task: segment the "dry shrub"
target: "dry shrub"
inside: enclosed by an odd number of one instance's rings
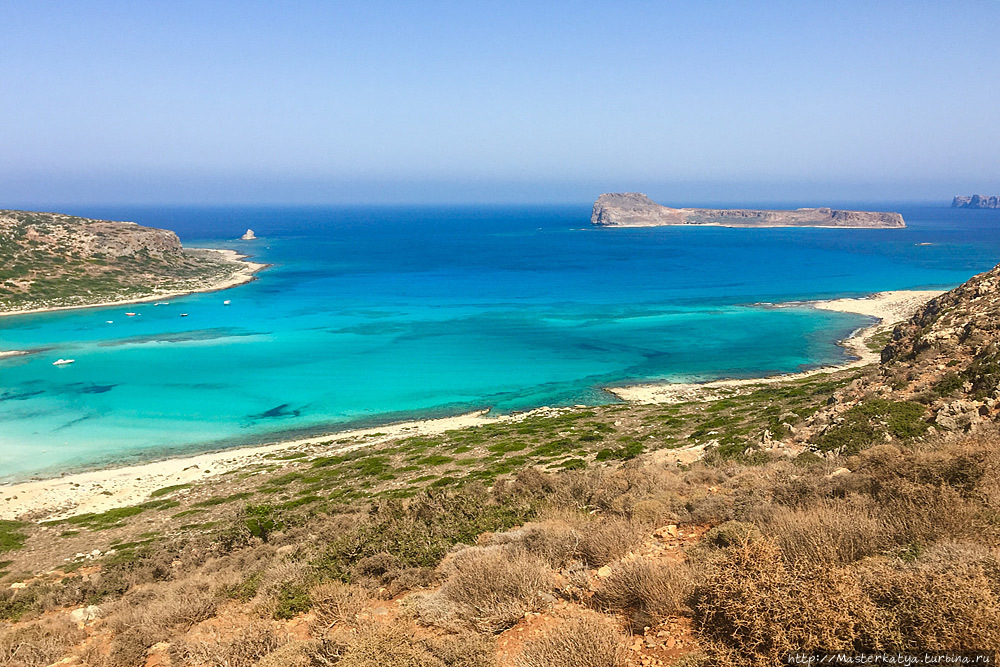
[[[551,572],[543,560],[522,550],[496,547],[471,547],[456,553],[446,566],[447,578],[437,595],[424,597],[418,605],[418,614],[421,606],[426,610],[428,606],[446,601],[455,605],[454,614],[443,613],[438,615],[458,617],[482,631],[497,632],[513,626],[526,612],[540,608],[542,603],[540,596],[550,590],[553,584]],[[421,614],[426,619],[433,615]]]
[[[470,632],[461,633],[428,639],[425,643],[433,655],[439,659],[446,667],[497,667],[496,641],[489,637]]]
[[[685,562],[671,562],[660,559],[643,558],[616,564],[609,576],[602,580],[594,596],[594,603],[604,610],[620,610],[628,613],[632,628],[639,631],[644,627],[652,625],[671,615],[676,615],[688,609],[688,601],[696,586],[700,574],[693,566]]]
[[[316,667],[337,664],[343,652],[343,646],[335,642],[316,640],[291,640],[281,645],[263,657],[255,666],[260,667]]]
[[[362,627],[349,642],[342,658],[336,664],[340,667],[492,667],[496,664],[495,647],[492,642],[470,634],[419,641],[397,624],[371,624]]]
[[[267,656],[280,647],[281,643],[270,624],[259,621],[245,627],[234,637],[226,638],[216,637],[214,641],[178,642],[171,645],[170,654],[172,663],[182,665],[198,665],[202,667],[254,667]]]
[[[41,667],[52,664],[64,656],[74,646],[85,638],[87,634],[64,617],[49,618],[9,629],[0,629],[0,665],[12,667]]]
[[[326,631],[337,623],[353,624],[358,614],[369,600],[370,596],[365,589],[340,582],[333,581],[320,584],[311,589],[309,595],[313,605],[312,610],[316,617],[316,624],[321,631]]]
[[[870,649],[886,647],[887,639],[885,614],[865,595],[857,579],[842,568],[828,567],[793,568],[787,565],[779,549],[769,542],[758,540],[721,552],[713,562],[705,581],[696,591],[696,621],[710,651],[721,664],[770,666],[778,663],[791,650],[842,650],[865,647]]]
[[[590,566],[599,567],[623,557],[646,538],[650,531],[650,525],[616,517],[600,519],[581,527],[582,538],[579,547],[580,556]]]
[[[803,509],[782,508],[776,512],[767,526],[767,530],[787,558],[797,562],[828,563],[850,563],[884,551],[892,540],[884,521],[881,510],[871,498],[856,496],[835,501],[827,500]]]
[[[436,577],[433,569],[428,567],[407,567],[402,560],[391,554],[384,552],[363,558],[351,568],[352,581],[373,590],[377,589],[389,597],[394,597],[402,592],[428,586],[434,583]]]
[[[707,531],[702,537],[698,544],[701,547],[725,548],[740,545],[752,539],[757,539],[761,537],[759,530],[752,524],[731,520],[718,525]]]
[[[143,663],[149,647],[158,642],[166,640],[185,631],[194,625],[214,615],[219,600],[212,590],[212,582],[201,578],[194,578],[168,584],[152,585],[131,591],[114,605],[107,618],[107,624],[114,634],[109,655],[109,664],[115,667],[128,667]]]
[[[564,567],[577,556],[582,538],[581,534],[568,520],[557,519],[535,523],[530,523],[510,531],[493,535],[489,540],[489,544],[515,546],[542,558],[553,568]]]
[[[516,661],[517,667],[622,667],[625,663],[624,636],[611,619],[595,614],[585,614],[568,620],[545,634],[527,641]]]
[[[859,574],[864,587],[873,600],[887,611],[892,644],[901,648],[925,650],[955,651],[974,646],[1000,646],[1000,562],[995,555],[982,547],[947,544],[935,548],[918,561],[907,565],[900,565],[898,561],[879,559],[863,563]]]

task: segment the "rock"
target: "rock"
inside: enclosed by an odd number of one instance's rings
[[[239,238],[242,240],[256,240],[257,238],[253,230],[248,228],[246,232]]]
[[[612,572],[612,570],[610,566],[605,565],[598,569],[595,575],[600,578],[606,578],[610,576]]]
[[[715,225],[733,227],[787,227],[804,226],[864,228],[903,228],[906,224],[899,213],[836,210],[824,207],[789,210],[770,210],[671,208],[657,204],[643,193],[606,193],[599,196],[593,207],[591,223],[599,226]]]
[[[1000,197],[996,196],[970,195],[972,196],[955,196],[952,203],[952,207],[961,208],[990,209],[995,209],[1000,208]]]
[[[852,471],[845,467],[841,467],[836,469],[825,477],[829,479],[848,474]]]
[[[98,619],[102,614],[101,608],[95,605],[90,605],[75,610],[70,613],[70,620],[79,625],[84,625]]]

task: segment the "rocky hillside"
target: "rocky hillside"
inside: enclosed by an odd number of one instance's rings
[[[948,434],[977,431],[988,423],[1000,420],[1000,270],[1000,266],[971,279],[962,285],[932,300],[911,319],[895,328],[881,353],[881,363],[834,394],[828,405],[811,416],[790,441],[826,452],[851,453],[881,442],[895,439],[910,440],[932,436],[937,432]]]
[[[713,225],[731,227],[784,227],[807,226],[858,228],[901,228],[906,226],[901,214],[886,212],[849,211],[826,208],[805,208],[793,210],[774,210],[671,208],[657,204],[642,193],[604,193],[595,202],[592,215],[592,224],[601,226]]]
[[[952,207],[961,208],[994,209],[1000,208],[1000,197],[994,196],[973,195],[971,196],[957,196],[953,198]]]
[[[145,297],[170,292],[196,291],[208,284],[227,280],[248,266],[214,251],[185,250],[174,232],[141,226],[135,223],[89,219],[54,213],[0,210],[0,311],[88,304]]]

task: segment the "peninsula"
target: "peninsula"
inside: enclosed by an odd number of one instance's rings
[[[957,208],[990,209],[996,209],[1000,208],[1000,196],[970,195],[972,196],[955,196],[952,203],[952,207]]]
[[[142,226],[132,222],[96,220],[61,214],[10,210],[0,210],[0,315],[56,309],[123,303],[230,287],[249,281],[263,265],[246,262],[233,250],[185,249],[174,232]]]
[[[594,205],[591,222],[596,226],[637,227],[678,225],[706,225],[730,227],[826,227],[849,228],[905,228],[905,223],[900,213],[838,210],[826,207],[783,210],[673,208],[660,205],[640,193],[606,193],[599,196]]]

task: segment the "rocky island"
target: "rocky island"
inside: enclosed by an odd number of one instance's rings
[[[229,287],[249,281],[261,265],[242,261],[233,250],[184,249],[175,232],[142,226],[132,222],[96,220],[61,214],[10,210],[0,210],[0,314],[125,302]]]
[[[905,228],[905,223],[900,213],[839,210],[826,207],[783,210],[673,208],[660,205],[640,193],[606,193],[601,195],[594,204],[591,221],[593,225],[627,227],[679,225],[707,225],[731,227],[832,227],[855,228]]]
[[[952,203],[952,207],[959,208],[988,209],[996,209],[1000,208],[1000,197],[996,196],[970,195],[972,196],[955,196]]]

